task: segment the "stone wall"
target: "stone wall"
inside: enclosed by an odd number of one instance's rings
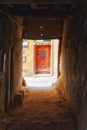
[[[61,62],[62,60],[61,68],[61,72],[64,78],[64,83],[68,94],[75,103],[76,101],[79,110],[79,130],[86,130],[87,128],[87,124],[86,119],[87,121],[86,107],[87,106],[83,105],[87,103],[86,97],[87,95],[87,12],[87,5],[85,2],[85,5],[79,5],[79,6],[76,12],[73,16],[71,16],[66,19],[65,18],[64,27],[62,41],[62,55]],[[80,116],[80,115],[84,115],[85,116]],[[83,117],[82,120],[80,117]],[[82,110],[83,109],[85,110]]]

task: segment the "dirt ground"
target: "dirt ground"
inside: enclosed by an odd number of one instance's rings
[[[66,100],[59,95],[58,96],[58,92],[54,88],[46,90],[36,90],[25,88],[24,88],[25,93],[23,105],[21,106],[16,106],[16,107],[11,109],[9,112],[4,115],[0,121],[0,130],[77,130],[76,125],[76,121],[72,114],[71,113],[67,105]]]

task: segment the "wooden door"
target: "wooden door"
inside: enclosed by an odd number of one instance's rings
[[[35,69],[36,73],[50,73],[50,61],[51,57],[50,59],[51,53],[51,45],[36,45],[35,50]]]

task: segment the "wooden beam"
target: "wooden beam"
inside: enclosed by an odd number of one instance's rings
[[[8,13],[12,15],[16,15],[26,17],[36,17],[49,18],[64,18],[68,16],[68,15],[72,15],[74,14],[63,12],[52,12],[54,13],[47,12],[47,15],[45,11],[45,13],[40,11],[40,14],[39,12],[35,13],[37,12],[22,12],[19,10],[20,11],[16,11],[12,12],[14,11],[8,12]]]
[[[8,3],[15,4],[29,4],[34,3],[39,4],[37,3],[44,4],[53,4],[66,3],[72,3],[85,2],[85,0],[81,1],[82,0],[75,1],[77,0],[19,0],[21,1],[17,0],[0,0],[0,4],[4,4]]]
[[[8,3],[7,2],[7,6],[10,8],[14,8],[14,6],[12,4]]]
[[[25,18],[23,24],[24,28],[23,29],[23,39],[39,39],[37,38],[41,39],[45,38],[43,39],[56,39],[56,38],[60,39],[62,36],[63,22],[64,22],[63,19],[49,19],[43,18],[45,19],[34,18],[30,19],[32,18]]]

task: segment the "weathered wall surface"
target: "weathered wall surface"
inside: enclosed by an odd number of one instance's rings
[[[22,28],[19,24],[21,19],[15,18],[15,20],[7,14],[0,12],[0,114],[1,116],[3,112],[9,109],[9,108],[15,88],[22,85],[22,63],[22,45],[20,41],[22,35],[20,34],[22,33],[21,28]]]
[[[84,115],[82,119],[80,118],[79,121],[79,130],[86,130],[87,128],[87,114],[85,108],[86,110],[86,106],[84,104],[86,104],[87,102],[87,100],[85,100],[87,95],[87,12],[87,5],[85,2],[85,5],[82,5],[78,7],[78,9],[74,15],[65,19],[64,26],[62,42],[62,55],[61,62],[62,69],[61,67],[61,72],[64,78],[64,82],[67,92],[70,96],[73,101],[76,102],[80,111],[79,110],[79,117],[81,117],[80,115]],[[84,101],[83,105],[81,108],[82,101],[83,103]],[[84,110],[81,110],[82,108]],[[80,112],[81,111],[81,114]]]
[[[78,119],[78,129],[81,130],[87,130],[87,71],[86,73],[85,81],[84,85],[84,89],[83,93],[82,102],[79,114]],[[86,27],[86,29],[87,29],[87,28]],[[87,36],[87,33],[86,34]],[[84,67],[84,69],[85,69],[85,68]]]
[[[78,130],[87,130],[87,102],[83,105],[82,105],[78,119]]]
[[[5,99],[4,95],[5,91],[4,82],[4,76],[3,78],[4,74],[0,72],[0,114],[3,113],[4,113],[4,99]]]
[[[10,76],[11,68],[10,60],[11,54],[10,56],[11,52],[11,49],[14,43],[15,38],[16,36],[16,32],[17,26],[12,20],[10,16],[6,14],[3,14],[1,11],[0,13],[0,114],[1,116],[3,112],[8,109],[8,108],[10,101],[10,88],[11,90],[10,86],[11,88],[10,84],[11,86],[10,82],[11,74]]]
[[[34,67],[35,62],[34,64],[35,60],[34,62],[35,59],[34,54],[35,56],[34,52],[34,48],[35,42],[34,40],[23,40],[28,43],[28,47],[27,48],[23,48],[23,52],[22,50],[23,54],[23,56],[27,57],[26,58],[26,59],[23,63],[23,67],[22,65],[23,69],[23,76],[33,76],[35,72],[34,71],[35,68]]]
[[[13,85],[14,83],[14,88],[17,87],[21,88],[20,87],[22,86],[22,23],[23,19],[20,17],[16,17],[14,18],[15,20],[18,24],[16,35],[16,39],[14,49],[14,65],[13,63],[14,71],[14,82]]]

